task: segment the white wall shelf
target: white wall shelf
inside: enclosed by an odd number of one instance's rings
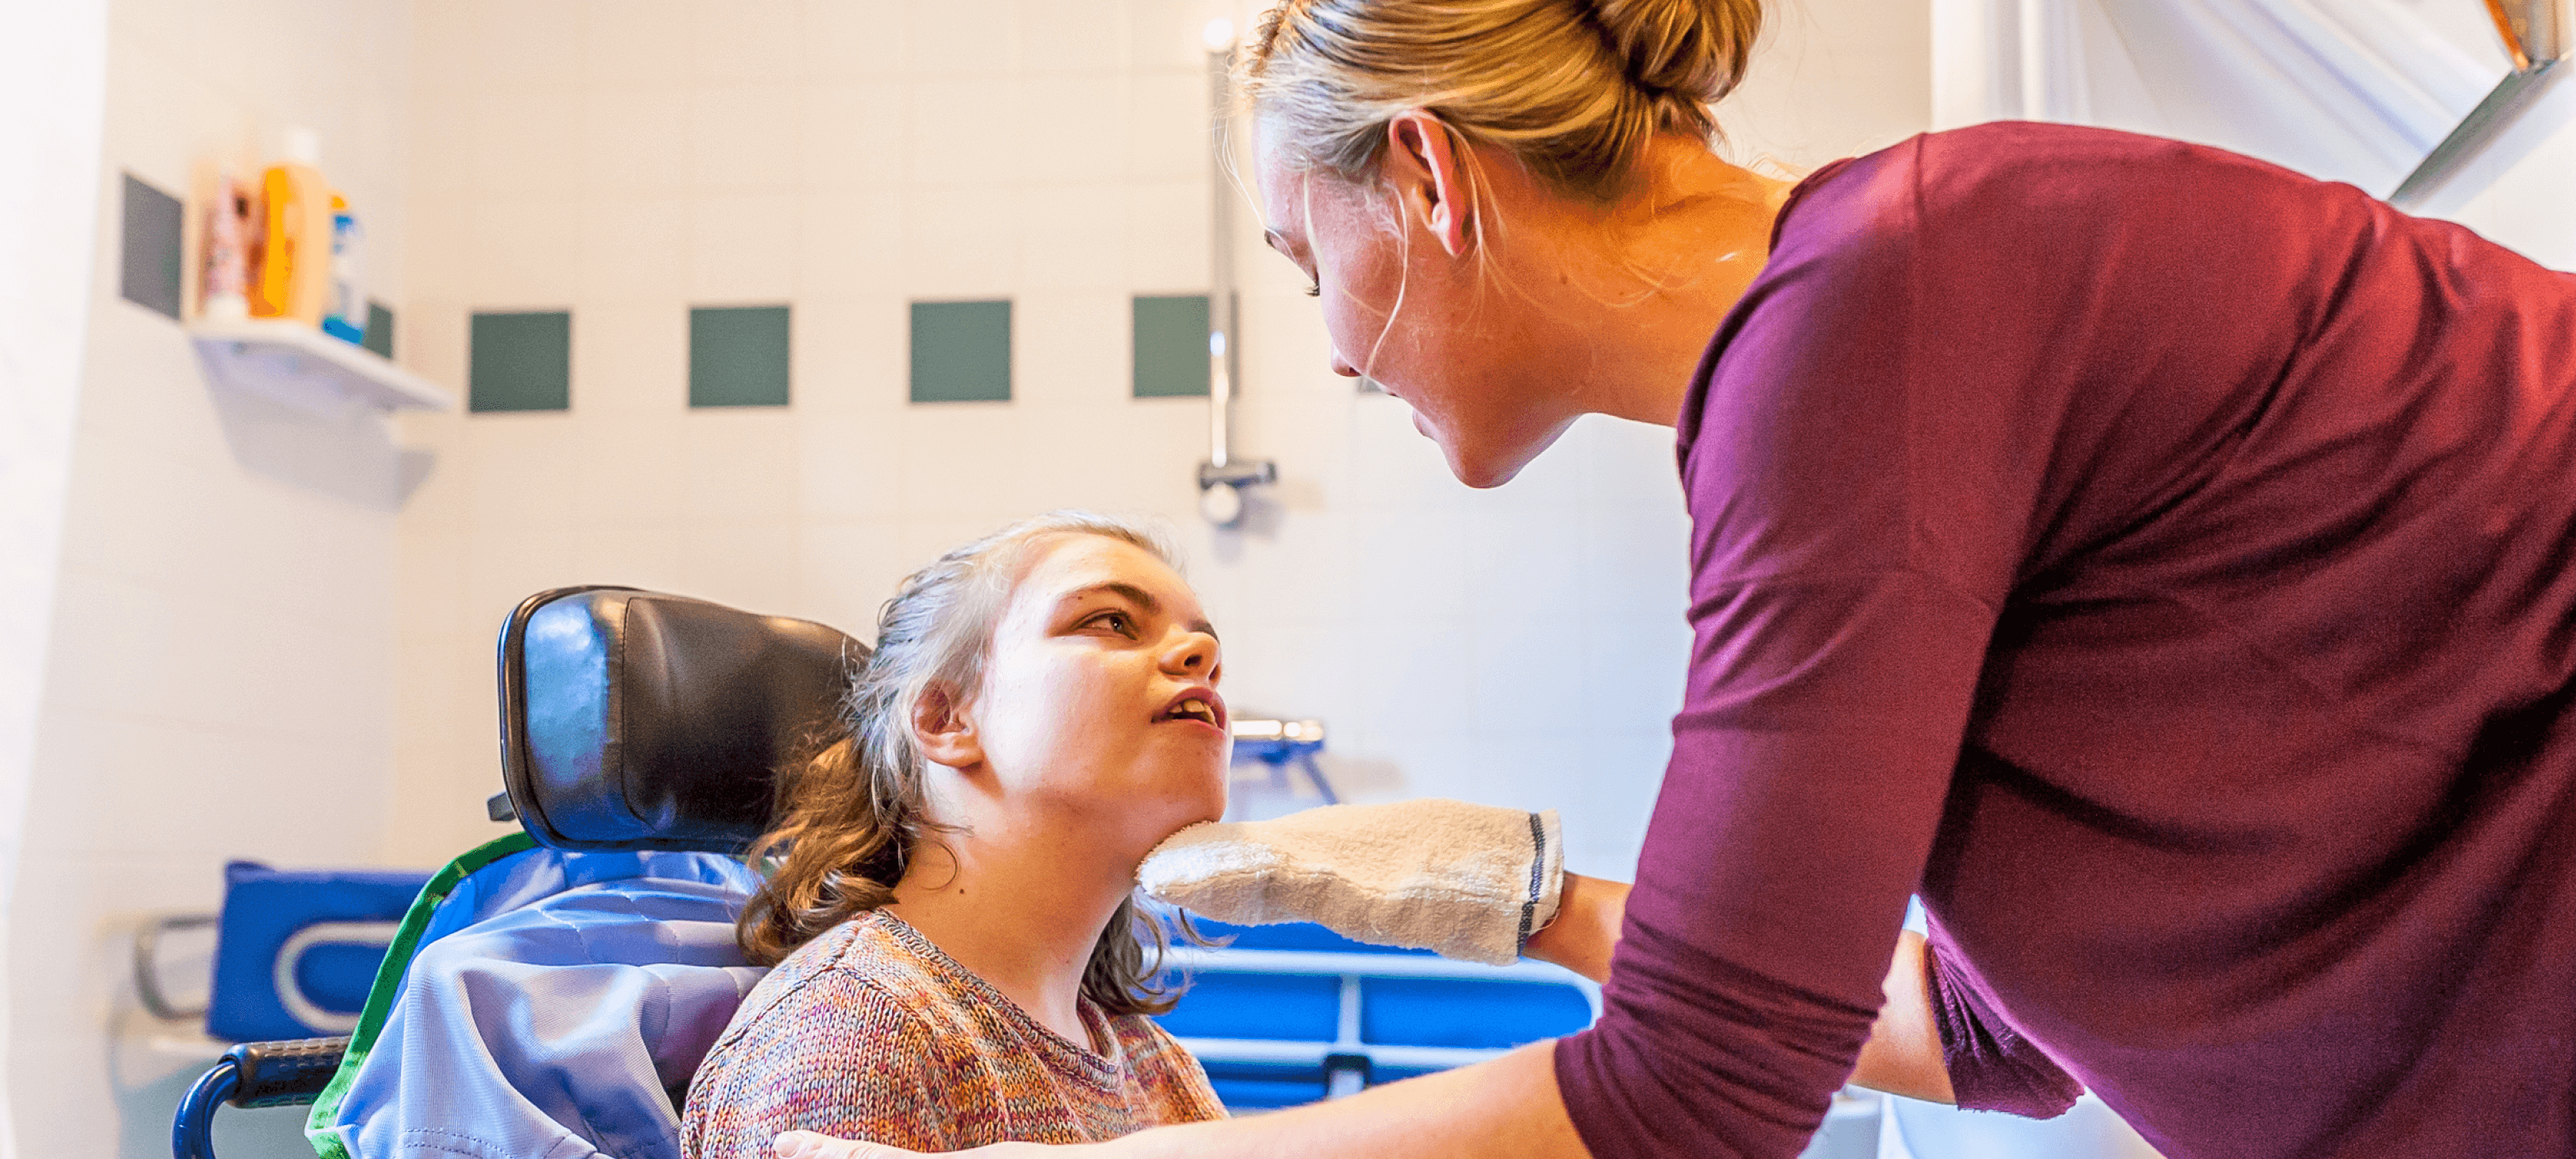
[[[387,411],[407,409],[452,410],[458,405],[454,394],[374,353],[294,320],[254,318],[222,321],[201,319],[188,327],[190,335],[208,372],[224,386],[309,411],[332,412],[356,403]]]

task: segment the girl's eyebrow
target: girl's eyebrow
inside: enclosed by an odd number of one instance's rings
[[[1162,603],[1145,589],[1123,581],[1107,581],[1086,586],[1067,593],[1060,602],[1070,604],[1099,593],[1115,594],[1129,601],[1148,615],[1160,615],[1164,609]],[[1217,635],[1211,624],[1202,618],[1184,625],[1191,630],[1207,634],[1213,638]]]

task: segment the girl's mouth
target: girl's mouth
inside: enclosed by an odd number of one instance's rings
[[[1223,701],[1210,690],[1194,689],[1179,695],[1156,717],[1157,721],[1194,721],[1222,730],[1227,726]]]

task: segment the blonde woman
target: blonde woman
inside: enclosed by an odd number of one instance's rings
[[[1605,1014],[1591,1030],[1489,1062],[1270,1117],[1138,1133],[1091,1154],[1269,1159],[1794,1156],[1845,1078],[1970,1106],[2046,1116],[2089,1086],[2169,1157],[2576,1155],[2576,591],[2576,283],[2447,223],[2412,219],[2363,194],[2209,148],[2062,125],[1992,125],[1924,136],[1781,184],[1720,157],[1710,108],[1742,75],[1760,0],[1285,0],[1244,53],[1271,243],[1315,281],[1340,373],[1366,373],[1406,401],[1466,484],[1502,484],[1585,412],[1674,425],[1692,526],[1694,652],[1673,752],[1633,889],[1573,878],[1528,951],[1605,977]],[[798,1135],[781,1154],[886,1156]],[[1910,893],[1931,913],[1929,940],[1898,932]]]
[[[1218,640],[1163,542],[1144,527],[1070,511],[1027,520],[956,550],[908,578],[882,613],[877,644],[845,707],[850,738],[828,748],[788,786],[783,820],[752,854],[774,864],[739,926],[750,959],[775,966],[743,1004],[689,1087],[681,1143],[689,1159],[754,1159],[783,1131],[799,1128],[935,1151],[1010,1140],[1072,1143],[1112,1138],[1143,1127],[1224,1116],[1198,1064],[1146,1017],[1172,1005],[1155,987],[1162,930],[1138,914],[1132,895],[1136,863],[1175,829],[1223,815],[1229,743]]]

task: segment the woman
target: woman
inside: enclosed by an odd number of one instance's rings
[[[1595,1028],[1491,1062],[1264,1119],[1142,1133],[1096,1150],[1111,1156],[1792,1156],[1844,1077],[1877,1054],[1964,1105],[2047,1114],[2090,1086],[2169,1156],[2576,1154],[2576,686],[2576,284],[2448,224],[2410,219],[2359,193],[2210,149],[2067,126],[1997,125],[1921,137],[1780,187],[1711,154],[1708,106],[1735,83],[1759,18],[1752,0],[1288,0],[1255,37],[1247,67],[1272,242],[1315,279],[1342,373],[1365,372],[1410,403],[1462,482],[1503,483],[1583,412],[1675,424],[1693,526],[1693,657],[1672,759],[1632,892],[1577,881],[1532,955],[1614,965]],[[1933,920],[1920,971],[1906,970],[1899,914],[1919,891]],[[781,1154],[879,1155],[791,1137]]]
[[[1133,866],[1174,830],[1223,815],[1229,747],[1217,640],[1159,538],[1135,525],[1086,513],[1061,512],[1024,521],[954,551],[908,578],[881,615],[878,644],[848,699],[845,739],[825,750],[789,788],[783,820],[752,855],[775,864],[739,925],[747,955],[774,968],[742,1005],[692,1081],[681,1130],[689,1159],[753,1159],[785,1129],[814,1130],[936,1151],[1010,1140],[1076,1143],[1225,1114],[1197,1063],[1145,1016],[1170,1009],[1139,932],[1160,949],[1161,933],[1133,904]]]

